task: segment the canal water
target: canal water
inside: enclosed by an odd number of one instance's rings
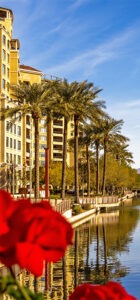
[[[129,293],[140,299],[140,199],[134,199],[132,200],[128,200],[121,208],[114,211],[106,212],[95,215],[92,218],[75,229],[75,234],[73,246],[69,247],[63,260],[58,263],[48,266],[48,275],[45,282],[46,286],[48,286],[48,292],[45,292],[46,299],[61,300],[66,300],[77,285],[86,282],[94,284],[103,284],[110,280],[116,281],[122,284]],[[41,286],[44,290],[44,285]],[[42,277],[42,284],[44,279]]]
[[[74,239],[73,245],[68,248],[65,257],[57,263],[53,264],[49,264],[45,266],[45,275],[35,281],[34,276],[25,271],[19,274],[19,279],[23,284],[28,286],[34,290],[34,287],[40,292],[44,293],[44,298],[48,300],[67,300],[69,296],[77,285],[87,282],[93,284],[104,284],[111,280],[116,281],[122,284],[130,294],[134,295],[138,299],[140,299],[140,198],[138,199],[129,200],[118,209],[107,212],[101,212],[95,216],[95,214],[81,225],[75,228]]]

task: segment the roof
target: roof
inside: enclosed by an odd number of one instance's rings
[[[37,72],[42,73],[42,71],[36,69],[30,66],[29,66],[22,64],[20,65],[20,69],[33,72]]]

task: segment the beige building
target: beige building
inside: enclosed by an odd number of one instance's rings
[[[10,84],[18,84],[19,68],[19,52],[20,44],[18,39],[13,39],[12,35],[13,15],[12,10],[4,8],[0,8],[0,55],[0,108],[5,108],[9,106],[10,92]],[[22,143],[21,127],[22,129],[20,114],[19,119],[11,127],[10,120],[0,121],[0,174],[1,188],[5,188],[14,192],[15,182],[14,183],[15,175],[16,171],[14,165],[21,165],[22,161],[21,151]]]
[[[31,173],[34,163],[34,128],[31,116],[27,115],[22,119],[19,113],[19,119],[11,126],[10,119],[0,120],[0,188],[6,189],[13,193],[18,192],[23,183],[21,179],[23,171]],[[21,82],[32,83],[41,83],[43,76],[41,71],[26,65],[20,64],[20,43],[18,39],[13,38],[13,22],[14,18],[13,13],[10,9],[0,7],[0,109],[5,108],[9,106],[9,99],[12,97],[10,87],[13,84],[17,85]],[[57,161],[62,161],[63,141],[63,133],[64,121],[63,119],[53,120],[47,126],[44,118],[40,122],[40,165],[45,166],[45,147],[49,147],[50,160]],[[71,121],[69,124],[68,137],[72,137],[73,133],[73,126]],[[70,152],[67,155],[67,165],[71,164],[70,157],[71,159]],[[29,181],[25,184],[29,185]]]

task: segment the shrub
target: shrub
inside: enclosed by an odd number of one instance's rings
[[[72,208],[72,209],[75,214],[79,214],[83,212],[82,208],[80,204],[74,204]]]
[[[91,203],[87,203],[83,205],[83,207],[85,210],[89,210],[93,208],[93,204]]]

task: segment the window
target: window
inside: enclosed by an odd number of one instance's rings
[[[21,133],[21,126],[17,126],[17,133],[20,137]]]
[[[10,148],[12,148],[12,138],[10,138]]]
[[[24,81],[23,80],[24,84],[29,85],[31,83],[28,81]]]
[[[8,65],[10,61],[10,57],[8,53],[7,55],[7,61]]]
[[[21,121],[21,114],[22,113],[18,112],[18,121]]]
[[[12,132],[12,127],[13,129],[12,124],[13,123],[9,123],[10,128],[9,126],[10,132],[11,134]]]
[[[6,87],[6,83],[5,79],[2,79],[2,88],[5,89]]]
[[[6,37],[3,33],[2,40],[3,45],[6,45]]]
[[[20,166],[21,162],[21,156],[19,154],[17,158],[17,162]]]
[[[44,127],[42,127],[41,130],[42,133],[46,133],[46,128]]]
[[[6,131],[9,131],[9,121],[6,121]]]
[[[11,90],[10,89],[10,86],[8,81],[7,83],[7,91]]]
[[[16,164],[16,155],[14,153],[14,164]]]
[[[6,52],[3,48],[2,53],[2,59],[5,60],[6,60]]]
[[[41,125],[45,125],[46,124],[46,120],[45,119],[41,119]]]
[[[30,116],[27,115],[26,118],[26,124],[29,125],[30,125]]]
[[[10,41],[8,39],[7,44],[7,49],[11,48],[10,47]]]
[[[10,152],[10,163],[12,163],[12,154]]]
[[[21,141],[18,141],[18,147],[17,145],[19,151],[20,149],[21,151]]]
[[[30,139],[31,135],[31,133],[29,129],[26,129],[26,138],[29,139]]]
[[[9,153],[6,153],[6,162],[9,163]]]
[[[9,137],[6,137],[6,147],[9,147]]]
[[[16,134],[16,124],[14,124],[14,134]]]
[[[10,75],[9,69],[8,67],[7,70],[7,76],[9,79],[9,73]]]
[[[29,153],[30,153],[30,143],[26,143],[26,152]]]
[[[43,141],[46,141],[46,136],[42,136],[39,138]]]
[[[1,9],[0,14],[0,18],[6,18],[6,11],[2,11]]]
[[[14,139],[14,149],[16,149],[16,139]]]
[[[5,75],[6,73],[6,68],[5,64],[2,64],[2,74]]]

